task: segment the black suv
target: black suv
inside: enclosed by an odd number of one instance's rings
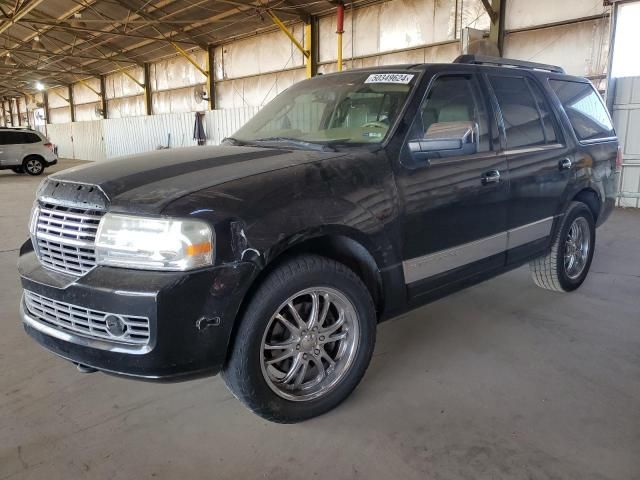
[[[535,284],[559,292],[573,291],[583,283],[593,257],[596,227],[606,221],[614,205],[619,157],[616,135],[604,103],[587,79],[565,75],[560,67],[464,55],[451,64],[404,65],[324,75],[296,84],[273,100],[222,146],[166,150],[64,171],[50,177],[40,185],[30,224],[31,239],[20,250],[19,269],[25,294],[20,305],[25,329],[40,344],[86,371],[98,370],[143,379],[178,380],[221,372],[230,390],[254,412],[275,422],[297,422],[326,412],[346,398],[362,378],[374,349],[377,323],[459,289],[529,262]]]

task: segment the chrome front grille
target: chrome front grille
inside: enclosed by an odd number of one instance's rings
[[[24,301],[27,312],[35,320],[57,329],[91,338],[103,339],[118,343],[133,345],[147,345],[150,340],[150,326],[149,319],[145,317],[115,314],[91,309],[63,302],[53,300],[30,291],[24,290]],[[124,327],[119,329],[118,333],[122,331],[121,335],[114,335],[107,323],[108,316],[112,322],[115,318],[119,320]]]
[[[94,244],[98,226],[104,212],[97,210],[73,207],[51,203],[40,203],[35,231],[37,253],[43,265],[53,270],[79,276],[85,274],[95,267],[96,261]]]

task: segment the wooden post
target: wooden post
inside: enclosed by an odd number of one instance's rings
[[[9,98],[9,112],[10,116],[11,126],[15,126],[14,120],[13,117],[13,102],[12,98]]]
[[[19,103],[19,97],[16,97],[15,99],[16,107],[18,122],[18,126],[20,126],[22,125],[21,120],[21,113]]]
[[[150,69],[150,63],[144,63],[144,91],[145,105],[146,115],[153,115],[152,97],[151,82],[150,78],[151,74]]]
[[[106,76],[101,74],[100,78],[101,108],[103,112],[103,119],[107,119],[108,117],[108,109],[107,111],[108,106],[106,94]]]
[[[45,114],[45,126],[49,123],[50,117],[49,107],[48,94],[46,90],[43,93],[44,108]]]
[[[75,122],[75,110],[73,94],[73,85],[70,84],[68,87],[68,99],[71,117],[71,122]]]
[[[209,99],[209,109],[213,111],[216,107],[215,88],[215,45],[208,45],[207,64],[207,69],[208,73],[207,78],[207,91]]]

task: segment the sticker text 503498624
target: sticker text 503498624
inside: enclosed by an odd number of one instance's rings
[[[389,83],[408,84],[412,80],[414,76],[413,74],[397,73],[382,73],[378,74],[372,74],[366,79],[365,83],[369,84],[372,83]]]

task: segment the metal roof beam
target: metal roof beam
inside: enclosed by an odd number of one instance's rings
[[[71,58],[90,60],[96,60],[96,56],[78,54],[74,53],[57,53],[49,51],[29,49],[16,47],[16,48],[9,47],[5,49],[12,53],[14,52],[19,53],[37,55],[56,57]],[[138,63],[136,61],[131,59],[125,58],[109,57],[109,60],[124,63],[131,63],[133,64]],[[105,58],[104,61],[108,61]]]
[[[94,71],[74,70],[62,70],[40,69],[33,67],[27,67],[23,65],[14,66],[10,65],[5,65],[0,62],[0,70],[15,70],[29,72],[34,72],[47,74],[49,73],[53,74],[72,75],[79,75],[92,76],[99,75],[99,72]]]
[[[79,5],[67,11],[61,15],[58,19],[70,17],[70,16],[87,8],[98,0],[85,0],[82,5]],[[50,28],[44,28],[41,30],[39,30],[22,41],[24,45],[25,44],[31,41],[35,37],[40,35],[44,35]],[[6,53],[6,49],[3,49],[0,54],[0,55],[4,55]],[[35,9],[32,13],[36,13]]]
[[[45,0],[32,0],[31,2],[19,9],[17,7],[12,16],[7,18],[1,19],[5,21],[0,27],[0,33],[4,32],[9,28],[18,22],[26,15],[34,9]]]
[[[162,19],[154,13],[157,11],[164,13],[158,6],[153,13],[146,12],[130,0],[116,0],[117,3],[128,9],[133,10],[138,9],[137,14],[146,20],[151,21],[158,21]],[[187,32],[182,28],[177,28],[178,31],[192,42],[204,50],[208,49],[207,43],[198,40]],[[164,37],[166,35],[153,25],[151,25],[154,30]],[[171,25],[171,20],[167,21],[165,19],[164,23]]]
[[[93,34],[119,36],[130,38],[137,38],[160,42],[177,42],[197,46],[197,43],[189,40],[185,40],[174,38],[160,38],[137,34],[121,32],[116,30],[97,30],[89,28],[74,26],[63,25],[54,21],[37,20],[29,18],[23,20],[24,22],[39,25],[47,26],[55,30],[55,29],[75,32],[83,32]]]

